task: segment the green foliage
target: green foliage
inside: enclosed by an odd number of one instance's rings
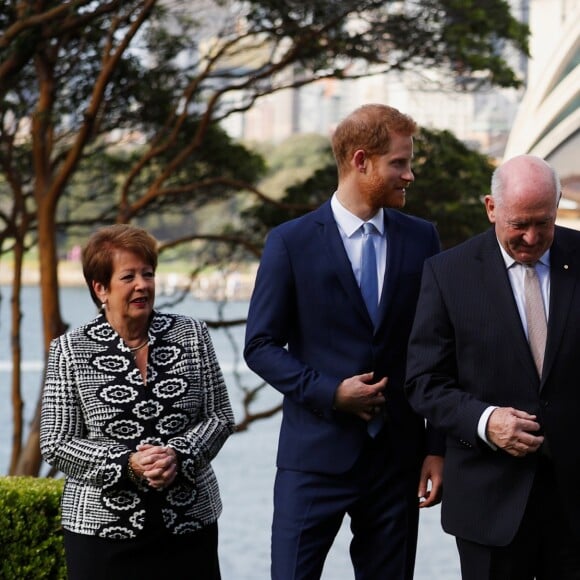
[[[290,138],[264,152],[268,166],[268,173],[258,186],[270,195],[276,202],[261,202],[253,204],[243,210],[241,215],[244,231],[254,244],[261,246],[268,231],[280,223],[299,216],[320,204],[336,187],[336,169],[328,139],[318,135],[310,134],[290,137]]]
[[[0,578],[8,579],[45,580],[66,580],[66,573],[59,507],[63,484],[62,480],[36,478],[32,477],[1,477],[0,482]]]
[[[414,170],[416,179],[407,192],[406,212],[434,222],[437,227],[444,247],[450,247],[487,228],[488,223],[482,200],[489,188],[493,167],[487,157],[468,148],[448,131],[435,131],[422,129],[415,140]],[[246,229],[255,232],[255,244],[264,239],[269,230],[283,222],[304,214],[330,198],[337,185],[337,174],[334,162],[330,160],[325,166],[318,168],[307,180],[288,188],[280,204],[262,203],[249,208],[244,214]],[[331,147],[327,145],[328,158],[332,160]]]
[[[257,28],[268,28],[271,35],[280,40],[285,37],[301,39],[294,50],[303,66],[312,70],[330,68],[339,77],[345,73],[338,63],[347,60],[360,60],[401,70],[412,69],[417,66],[447,68],[455,72],[463,86],[488,83],[504,86],[518,86],[522,84],[501,54],[506,45],[528,54],[528,27],[512,17],[508,0],[422,0],[418,2],[407,2],[376,0],[319,0],[307,3],[296,0],[256,0],[249,2],[251,9],[247,20]],[[361,32],[356,35],[347,23],[357,20]]]
[[[268,143],[257,143],[253,146],[259,153],[267,159],[267,168],[269,174],[277,172],[287,167],[297,168],[304,166],[308,168],[318,167],[324,162],[328,162],[328,138],[315,133],[304,133],[291,136],[280,143],[274,146]]]
[[[511,42],[527,55],[528,51],[527,39],[529,34],[529,29],[527,25],[516,20],[511,16],[509,2],[505,0],[444,0],[441,4],[445,7],[446,13],[441,30],[440,40],[450,49],[448,53],[452,67],[460,76],[460,83],[466,86],[486,77],[494,84],[501,86],[518,86],[521,82],[510,68],[504,57],[507,43]]]
[[[260,155],[235,142],[218,125],[211,125],[207,130],[204,147],[192,153],[187,164],[168,181],[168,187],[173,193],[155,197],[143,211],[137,212],[133,221],[148,229],[160,240],[170,240],[202,229],[207,218],[202,215],[205,207],[231,198],[231,181],[252,183],[265,173],[265,163]],[[114,221],[119,211],[120,197],[114,194],[131,166],[144,154],[144,146],[132,149],[116,147],[100,150],[84,159],[61,200],[59,207],[59,228],[66,251],[73,245],[84,242],[96,224],[106,224]],[[137,200],[147,188],[149,182],[188,144],[181,142],[174,147],[170,147],[154,162],[134,179],[129,197],[130,201]],[[182,184],[206,183],[200,190]],[[196,134],[196,122],[191,128],[190,134]]]
[[[275,145],[267,143],[258,143],[254,145],[255,150],[263,156],[267,165],[267,169],[265,174],[258,184],[259,189],[274,199],[280,199],[284,194],[287,188],[304,181],[317,169],[332,161],[332,155],[328,148],[328,139],[322,135],[314,134],[296,134]]]
[[[489,225],[483,202],[483,198],[489,191],[493,166],[487,157],[468,148],[448,131],[437,131],[422,129],[415,143],[414,171],[416,179],[407,192],[407,200],[405,211],[433,221],[437,227],[444,247],[453,246],[486,229]]]

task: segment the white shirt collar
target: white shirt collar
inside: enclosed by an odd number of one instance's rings
[[[345,208],[338,199],[335,191],[331,199],[331,206],[335,220],[344,233],[349,238],[359,230],[364,223],[372,223],[381,235],[384,235],[384,217],[383,208],[379,209],[373,217],[365,222]]]
[[[498,244],[507,269],[511,268],[515,264],[517,263],[515,259],[507,253],[503,246],[498,239]],[[551,266],[550,265],[550,247],[543,255],[542,255],[538,261],[541,264],[547,267]]]

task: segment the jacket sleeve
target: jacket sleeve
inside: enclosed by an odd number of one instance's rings
[[[46,462],[67,476],[105,488],[112,488],[127,478],[127,464],[131,450],[124,445],[107,441],[89,440],[86,436],[86,429],[82,409],[77,391],[76,376],[71,349],[71,338],[64,335],[52,341],[49,353],[45,378],[41,412],[40,442],[41,452]]]
[[[342,378],[325,374],[306,364],[293,355],[287,347],[289,340],[300,341],[298,302],[292,263],[285,239],[274,229],[268,236],[256,278],[255,288],[251,299],[247,321],[244,357],[249,367],[273,387],[297,404],[318,410],[329,418],[332,414],[332,408],[336,389]],[[309,256],[301,256],[302,260],[307,260]]]
[[[458,382],[458,374],[455,331],[453,322],[431,260],[427,260],[424,267],[418,304],[409,343],[405,391],[408,399],[414,410],[425,418],[435,428],[473,446],[478,445],[477,424],[488,404],[479,400],[464,390]]]

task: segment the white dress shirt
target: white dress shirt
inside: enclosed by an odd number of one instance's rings
[[[360,287],[362,250],[364,237],[362,227],[365,222],[345,208],[340,202],[335,193],[331,199],[331,208],[342,240],[357,282]],[[367,222],[373,224],[380,235],[372,235],[377,259],[377,268],[379,301],[381,296],[386,267],[387,249],[387,242],[385,233],[384,216],[382,208]]]

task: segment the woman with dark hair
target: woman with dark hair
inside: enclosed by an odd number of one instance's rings
[[[69,580],[174,578],[219,579],[217,520],[222,510],[217,481],[210,463],[234,429],[234,419],[224,381],[206,325],[186,316],[154,311],[155,275],[158,257],[156,240],[142,229],[127,225],[114,225],[93,233],[82,253],[83,271],[92,299],[102,311],[94,320],[59,337],[51,343],[45,381],[41,419],[41,451],[47,462],[66,475],[62,504],[62,521]]]

